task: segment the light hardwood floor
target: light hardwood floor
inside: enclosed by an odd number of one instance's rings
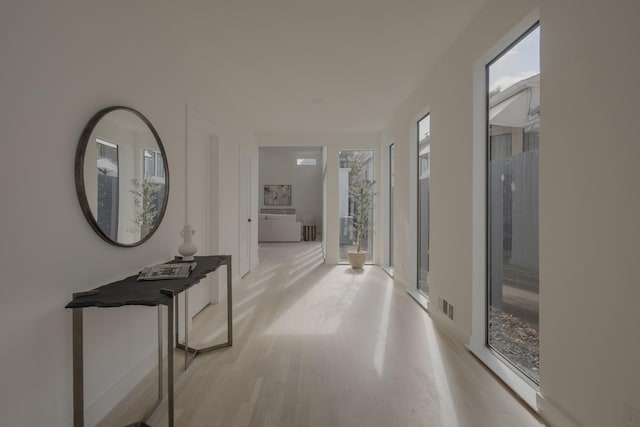
[[[176,426],[220,427],[247,426],[387,427],[396,426],[489,427],[540,426],[544,425],[462,346],[435,327],[428,314],[411,299],[406,292],[379,268],[369,265],[361,272],[355,272],[347,266],[323,265],[320,245],[314,241],[296,244],[261,244],[260,249],[261,264],[234,288],[234,345],[230,348],[198,357],[185,374],[181,352],[176,351]],[[100,426],[124,425],[135,420],[153,400],[156,387],[153,372],[101,422]],[[194,319],[194,335],[201,341],[224,340],[224,303],[207,308]],[[164,403],[149,421],[152,426],[167,426],[166,407]]]

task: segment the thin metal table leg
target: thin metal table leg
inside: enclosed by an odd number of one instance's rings
[[[174,427],[174,378],[173,355],[174,351],[173,332],[173,327],[174,317],[172,300],[167,306],[168,308],[168,329],[167,333],[168,339],[168,354],[167,358],[168,370],[168,423],[169,427]]]
[[[184,344],[185,348],[184,357],[184,366],[185,372],[188,368],[189,364],[189,345],[188,334],[189,336],[188,327],[188,295],[189,291],[187,288],[184,293],[184,305],[185,303],[184,312],[184,331],[185,339]]]
[[[162,321],[162,306],[158,304],[158,399],[162,401],[163,395],[163,352]]]
[[[162,306],[158,305],[158,368],[158,397],[152,406],[147,409],[141,421],[132,425],[137,426],[147,426],[146,421],[151,417],[162,402],[163,398],[163,354],[162,341],[163,337],[162,333],[163,329],[162,324]]]
[[[230,254],[227,258],[227,266],[226,264],[227,272],[227,306],[228,318],[227,322],[228,326],[228,345],[232,347],[233,338],[232,327],[233,329],[232,310],[232,272],[231,257]]]
[[[175,317],[176,315],[175,322],[175,345],[179,344],[179,294],[175,294],[177,295],[174,295],[175,307]]]
[[[179,343],[176,331],[176,347],[185,351],[185,371],[197,355],[207,353],[218,350],[223,348],[232,346],[233,342],[233,314],[232,307],[233,303],[232,288],[232,268],[231,255],[226,255],[220,265],[226,265],[227,269],[227,327],[228,331],[227,336],[227,341],[223,343],[201,348],[191,348],[188,344],[188,290],[185,290],[185,345]],[[178,314],[176,314],[176,329],[178,329]],[[190,357],[189,353],[193,355]],[[177,311],[177,303],[176,308]]]
[[[184,344],[181,344],[179,340],[179,323],[178,300],[179,294],[175,295],[176,302],[175,307],[176,312],[175,313],[176,318],[175,323],[175,327],[176,331],[175,336],[175,345],[176,347],[185,351],[184,358],[184,367],[185,372],[198,354],[198,350],[189,347],[189,332],[188,328],[189,326],[188,297],[189,291],[187,288],[184,292]]]
[[[74,427],[84,427],[84,421],[83,376],[83,308],[72,308],[72,342],[73,364],[73,411]]]

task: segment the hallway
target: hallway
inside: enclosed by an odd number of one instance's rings
[[[370,265],[359,273],[344,265],[328,266],[323,263],[320,243],[315,242],[260,244],[261,263],[234,288],[234,344],[231,348],[198,357],[187,372],[183,372],[182,353],[176,351],[176,426],[319,426],[389,427],[394,426],[471,426],[488,427],[539,426],[544,425],[464,348],[436,328],[427,314],[379,268]],[[153,371],[100,425],[123,425],[134,421],[154,399],[155,375]],[[223,326],[211,332],[210,324],[224,325],[224,303],[207,308],[194,319],[194,340],[209,341],[222,340],[226,331]],[[166,425],[166,405],[162,405],[148,423],[154,426]]]

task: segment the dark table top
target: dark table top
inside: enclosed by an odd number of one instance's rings
[[[175,294],[179,293],[196,284],[209,273],[216,270],[221,265],[226,264],[229,256],[195,256],[197,266],[187,278],[137,281],[138,273],[118,281],[106,284],[86,293],[75,294],[73,300],[67,304],[65,308],[104,307],[117,307],[127,305],[133,305],[156,306],[162,304],[168,304],[172,297],[161,291],[163,289],[168,290]],[[181,258],[175,258],[171,263],[181,262]]]

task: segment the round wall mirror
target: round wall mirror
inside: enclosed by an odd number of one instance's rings
[[[169,193],[169,173],[165,152],[159,136],[150,122],[139,112],[128,107],[116,106],[103,109],[94,115],[86,126],[80,138],[76,152],[75,167],[76,189],[82,210],[91,227],[106,241],[117,246],[137,246],[148,240],[158,227],[164,215]]]

